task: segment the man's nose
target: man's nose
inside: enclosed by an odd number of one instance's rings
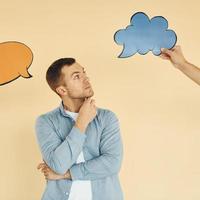
[[[88,76],[85,76],[84,79],[85,82],[89,82],[89,80],[90,80]]]

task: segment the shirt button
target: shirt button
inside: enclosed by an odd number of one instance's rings
[[[69,193],[67,192],[64,194],[69,195]]]

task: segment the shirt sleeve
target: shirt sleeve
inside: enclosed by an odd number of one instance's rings
[[[52,170],[59,174],[64,174],[76,161],[82,149],[86,136],[84,133],[80,132],[80,131],[77,127],[73,126],[71,130],[63,142],[60,137],[57,134],[55,128],[54,128],[52,123],[48,118],[43,115],[40,115],[36,120],[35,128],[36,132],[37,139],[39,144],[40,150],[42,154],[43,159]]]
[[[72,180],[94,180],[110,176],[119,172],[121,165],[123,153],[123,147],[121,138],[120,133],[119,121],[117,117],[112,111],[108,111],[109,113],[107,114],[105,127],[102,132],[100,143],[100,156],[99,156],[95,158],[81,163],[75,164],[70,168],[70,172],[71,174]]]

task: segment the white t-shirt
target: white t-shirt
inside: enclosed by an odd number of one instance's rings
[[[72,181],[72,184],[68,200],[92,200],[92,196],[91,181],[87,180],[74,180],[76,181]],[[81,152],[77,159],[76,163],[85,162],[83,152],[82,150]],[[65,110],[65,112],[71,116],[75,121],[78,116],[78,113],[67,111],[69,110]]]

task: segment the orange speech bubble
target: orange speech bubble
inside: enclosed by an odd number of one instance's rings
[[[29,70],[28,69],[32,63],[33,58],[33,54],[30,48],[24,44],[19,42],[11,41],[6,42],[0,43],[0,85],[3,85],[15,80],[21,76],[25,78],[30,78],[32,77],[27,70]]]

